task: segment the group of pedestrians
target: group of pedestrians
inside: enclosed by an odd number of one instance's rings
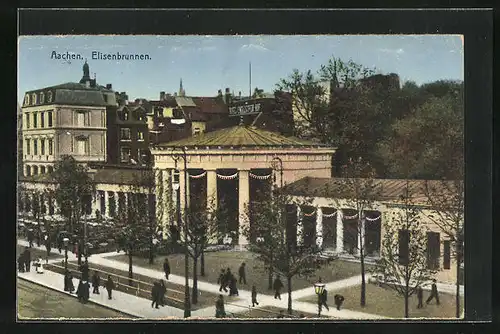
[[[30,272],[31,266],[31,253],[29,249],[29,247],[25,247],[24,251],[20,254],[17,260],[18,267],[18,271],[21,272]],[[43,258],[39,257],[34,261],[33,266],[34,266],[37,273],[42,274],[43,274],[44,271],[43,266],[42,259]]]
[[[237,286],[237,280],[233,273],[231,272],[230,268],[225,269],[227,270],[221,269],[217,283],[220,285],[219,292],[228,292],[228,287],[229,289],[229,296],[238,296],[239,294]],[[240,276],[240,280],[242,280],[241,275]],[[245,281],[246,283],[246,279],[245,277]]]
[[[152,302],[151,307],[157,308],[158,309],[160,305],[161,306],[165,306],[166,304],[166,299],[165,295],[167,289],[164,280],[160,280],[159,282],[154,282],[151,293],[152,295]]]

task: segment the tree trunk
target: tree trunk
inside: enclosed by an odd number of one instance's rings
[[[150,265],[154,264],[154,255],[153,244],[151,240],[149,247],[149,263]]]
[[[409,284],[408,279],[406,282],[404,298],[405,307],[404,312],[404,317],[407,318],[409,317]]]
[[[131,250],[130,249],[128,250],[129,264],[128,276],[129,278],[129,286],[133,286],[133,280],[132,282],[133,276],[133,266],[132,268],[133,259]]]
[[[361,271],[361,289],[360,304],[363,308],[366,304],[366,291],[365,272],[364,254],[363,249],[363,241],[361,241],[360,253]]]
[[[287,281],[288,295],[288,314],[291,315],[292,315],[292,281],[291,277],[287,277]]]
[[[78,266],[81,266],[82,262],[82,252],[81,241],[78,241],[77,245],[78,259]]]
[[[204,251],[203,249],[201,253],[200,264],[200,274],[203,278],[205,275],[205,262],[204,255]]]
[[[457,241],[456,252],[457,263],[456,266],[456,318],[460,318],[460,269],[461,255],[459,246]]]
[[[193,259],[193,279],[192,298],[192,304],[197,304],[198,295],[198,291],[197,282],[198,282],[197,275],[198,277],[197,270],[197,265],[198,259],[197,257]]]

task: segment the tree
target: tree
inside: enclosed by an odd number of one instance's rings
[[[250,242],[248,246],[249,250],[257,255],[258,259],[268,268],[272,268],[274,272],[282,275],[287,279],[288,299],[288,313],[292,315],[292,278],[298,275],[303,277],[307,277],[311,276],[320,268],[321,264],[316,257],[322,250],[315,245],[306,245],[301,241],[297,241],[296,231],[292,228],[293,222],[288,222],[287,213],[287,207],[300,206],[305,206],[310,203],[306,200],[294,200],[280,190],[274,191],[271,199],[259,203],[253,208],[246,210],[252,213],[252,222],[244,227],[242,233]],[[247,220],[249,216],[247,212]]]
[[[41,192],[37,190],[32,190],[31,193],[31,199],[32,197],[31,206],[31,212],[33,216],[33,217],[37,223],[37,234],[36,232],[37,238],[36,237],[37,242],[37,245],[40,246],[41,244],[41,232],[40,217],[42,213]]]
[[[393,216],[390,223],[385,225],[386,231],[383,238],[382,245],[382,256],[378,261],[373,272],[383,277],[388,287],[394,290],[404,298],[404,317],[409,318],[409,298],[416,293],[421,286],[431,279],[435,272],[434,270],[428,269],[427,262],[426,236],[425,229],[422,223],[421,211],[414,203],[413,199],[414,195],[407,178],[403,193],[400,197],[399,210]]]
[[[424,181],[424,189],[428,204],[430,207],[430,213],[426,216],[445,233],[448,237],[454,250],[452,255],[456,261],[456,317],[460,318],[460,271],[463,264],[464,255],[464,185],[463,178],[455,180]],[[459,169],[463,170],[463,163],[461,168]]]
[[[180,234],[181,243],[187,243],[187,248],[188,254],[193,261],[193,280],[192,303],[196,304],[198,300],[198,261],[208,245],[220,238],[223,230],[221,226],[226,223],[224,210],[216,207],[214,202],[210,201],[204,205],[192,205],[184,209],[187,211],[188,220],[183,227],[187,229],[187,240],[184,239],[184,233]]]
[[[425,102],[406,117],[393,123],[391,135],[379,143],[377,149],[378,153],[385,162],[390,174],[395,177],[407,177],[404,160],[409,159],[412,167],[408,176],[412,178],[427,179],[438,179],[443,178],[454,179],[460,176],[460,165],[463,161],[464,143],[464,122],[463,101],[461,96],[432,97]],[[406,141],[408,142],[409,150],[403,149],[405,145],[401,145]]]
[[[358,252],[357,256],[360,258],[360,267],[362,280],[361,285],[360,305],[364,307],[366,303],[365,261],[365,246],[364,242],[365,230],[365,210],[370,210],[373,206],[375,201],[379,199],[382,189],[381,184],[375,180],[376,172],[369,162],[365,162],[361,157],[355,160],[351,159],[342,168],[342,172],[341,177],[337,178],[336,185],[342,191],[337,202],[339,208],[345,205],[355,209],[357,213],[356,216],[357,221],[355,233],[358,240],[358,245],[354,247]],[[329,189],[325,189],[327,193]]]
[[[81,238],[79,243],[78,264],[81,264],[83,232],[84,228],[80,224],[80,220],[83,214],[90,210],[90,201],[95,193],[95,185],[88,173],[88,168],[80,164],[71,156],[65,155],[55,165],[54,171],[51,175],[56,184],[54,192],[54,196],[59,208],[60,214],[66,218],[67,222],[66,228],[72,233],[77,231]]]

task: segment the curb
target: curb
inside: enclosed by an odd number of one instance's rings
[[[17,278],[22,280],[27,281],[33,284],[44,287],[57,292],[62,293],[67,296],[69,296],[73,298],[76,298],[76,296],[67,292],[43,283],[37,282],[34,281],[24,277],[17,276]],[[122,314],[126,316],[131,317],[135,319],[141,319],[141,317],[125,312],[101,303],[97,301],[90,299],[89,298],[88,302],[105,308]]]

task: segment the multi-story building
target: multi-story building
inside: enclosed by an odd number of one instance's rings
[[[55,163],[62,155],[71,155],[78,161],[83,163],[102,162],[106,161],[106,107],[116,105],[114,93],[104,87],[96,85],[95,79],[90,79],[88,63],[83,64],[83,76],[79,83],[67,83],[26,92],[22,108],[23,120],[22,134],[23,138],[23,159],[24,175],[27,176],[51,172]]]

